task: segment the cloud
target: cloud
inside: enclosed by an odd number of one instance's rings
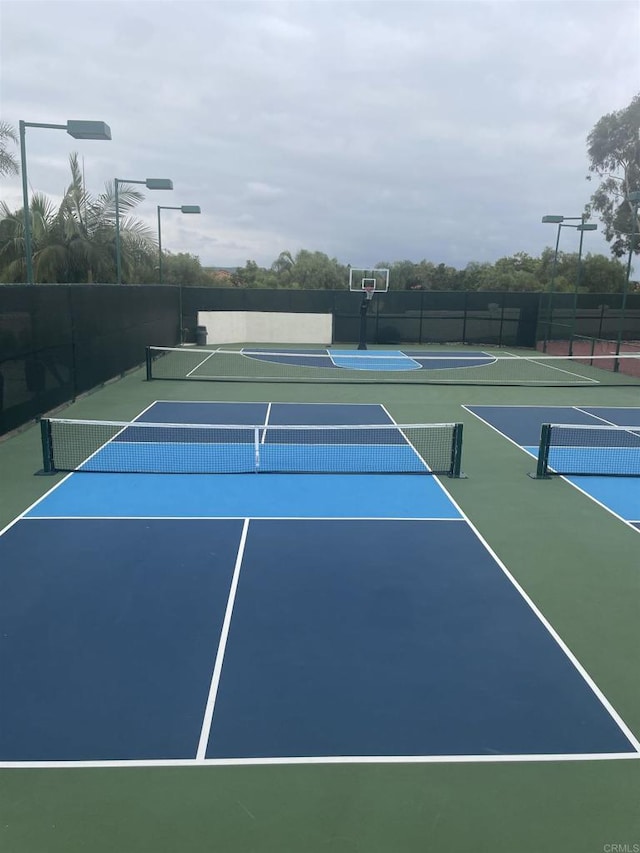
[[[472,260],[490,260],[522,250],[537,254],[554,238],[539,220],[544,213],[579,214],[595,186],[587,183],[586,136],[601,115],[626,106],[637,89],[639,8],[635,2],[600,0],[589,2],[386,2],[306,2],[119,2],[38,2],[3,0],[0,39],[1,112],[8,121],[64,122],[69,118],[101,119],[111,124],[111,143],[80,142],[58,131],[30,129],[26,145],[32,189],[58,196],[68,181],[68,153],[76,149],[84,160],[87,185],[96,194],[113,178],[172,177],[173,193],[148,192],[136,213],[154,229],[156,204],[201,204],[203,216],[167,218],[167,249],[199,254],[204,264],[241,265],[250,257],[268,266],[282,250],[319,249],[346,262],[425,258],[462,267]],[[21,195],[19,179],[5,179],[0,194],[19,207]],[[588,235],[591,249],[608,250],[598,234]]]

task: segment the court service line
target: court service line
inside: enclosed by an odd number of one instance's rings
[[[267,406],[267,410],[265,416],[263,434],[262,433],[261,443],[264,444],[266,439],[267,431],[266,427],[267,427],[270,416],[272,404],[270,401]]]
[[[513,585],[561,649],[603,706],[611,716],[636,752],[640,754],[640,743],[631,730],[601,690],[588,672],[527,593],[510,572],[507,567],[453,497],[437,476],[436,481],[444,493],[466,521],[469,526],[479,541],[495,561],[506,577]]]
[[[246,543],[249,524],[249,518],[245,518],[231,584],[215,662],[196,755],[196,760],[200,762],[206,758],[206,753],[220,680],[223,662],[238,585],[240,570]]]
[[[624,524],[631,528],[634,532],[639,533],[640,531],[632,522],[622,516],[605,504],[601,502],[570,479],[568,475],[553,475],[567,483]],[[527,455],[537,461],[537,456],[518,443],[482,417],[469,409],[463,403],[462,408],[466,410],[480,421]],[[568,407],[558,406],[554,408],[578,408],[574,406]],[[523,405],[518,408],[528,408]],[[589,412],[583,412],[588,415],[591,416]],[[508,408],[507,403],[504,408]]]
[[[211,351],[209,355],[208,355],[191,370],[187,373],[185,378],[188,378],[200,367],[209,359],[219,351],[220,347],[217,347],[215,350]]]
[[[526,763],[632,760],[640,760],[640,753],[624,752],[620,753],[555,753],[499,754],[405,755],[391,756],[387,755],[254,757],[246,758],[214,758],[198,760],[192,758],[158,759],[73,760],[29,761],[0,761],[0,769],[73,769],[171,767],[300,765],[375,764],[470,764],[528,762]]]

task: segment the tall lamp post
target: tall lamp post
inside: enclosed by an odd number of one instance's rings
[[[24,240],[27,284],[34,284],[31,233],[31,224],[29,204],[26,155],[26,128],[28,127],[65,130],[68,134],[77,139],[111,140],[111,131],[108,125],[100,121],[69,120],[64,124],[37,123],[19,120],[19,130],[21,165],[23,200],[24,230]]]
[[[635,247],[635,242],[640,202],[640,191],[633,191],[629,193],[627,200],[632,207],[632,228],[629,241],[629,250],[621,307],[617,338],[616,355],[620,353],[623,331],[623,327],[626,311],[627,296],[629,287],[632,258]],[[614,370],[619,372],[619,360],[616,358]]]
[[[161,229],[161,210],[180,210],[182,214],[201,214],[201,209],[199,205],[166,206],[157,205],[158,232],[159,262],[159,283],[162,284],[162,252]]]
[[[159,283],[162,284],[162,252],[161,229],[161,210],[165,209],[174,210],[180,210],[182,214],[201,214],[201,209],[199,205],[165,206],[157,205],[158,230],[159,263],[158,267],[159,275]],[[179,337],[181,346],[184,341],[182,316],[183,312],[183,304],[182,281],[179,282],[179,309],[178,313],[179,319]]]
[[[580,225],[574,226],[580,233],[578,261],[578,266],[574,291],[573,312],[570,341],[569,342],[569,356],[573,356],[573,341],[575,334],[577,319],[577,310],[578,296],[582,273],[582,259],[583,235],[585,231],[596,231],[598,226],[594,223],[585,223],[584,218]]]
[[[142,184],[151,190],[173,190],[173,183],[171,179],[161,178],[148,178],[144,180],[135,180],[115,178],[115,202],[116,224],[116,274],[117,284],[122,284],[122,278],[121,248],[120,237],[119,208],[119,184]]]
[[[581,232],[576,286],[574,292],[574,312],[571,337],[569,348],[569,355],[572,351],[573,331],[575,327],[575,317],[577,306],[577,293],[580,281],[581,268],[582,239],[584,230],[596,230],[597,226],[593,224],[585,224],[586,214],[580,216],[546,215],[542,217],[542,223],[558,224],[556,242],[550,282],[548,290],[549,294],[547,326],[543,343],[543,352],[547,351],[547,342],[553,322],[553,288],[557,265],[557,260],[561,229],[565,227],[575,228]],[[580,225],[564,224],[576,220],[580,221]]]

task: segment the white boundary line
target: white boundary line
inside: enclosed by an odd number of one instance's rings
[[[402,436],[407,444],[418,458],[426,471],[432,473],[432,469],[430,467],[420,454],[413,444],[407,437],[403,431],[403,427],[408,425],[395,425],[398,427],[398,431]],[[389,417],[391,424],[395,423],[394,420],[384,404],[379,404],[385,413]]]
[[[350,521],[423,521],[454,522],[465,521],[460,517],[447,517],[405,516],[399,517],[377,516],[250,516],[250,520],[307,521],[311,520]],[[23,521],[64,520],[75,520],[79,521],[96,520],[126,520],[195,521],[244,520],[247,516],[159,516],[155,515],[151,516],[75,516],[26,516]]]
[[[437,477],[436,482],[460,514],[460,518],[443,519],[435,518],[419,518],[385,519],[407,521],[418,520],[465,521],[474,533],[568,656],[626,735],[636,752],[617,753],[490,755],[382,756],[343,756],[268,758],[208,759],[204,758],[174,759],[75,761],[0,761],[0,769],[58,769],[164,767],[271,765],[328,764],[381,764],[545,762],[611,760],[632,760],[640,758],[640,745],[628,730],[625,724],[561,640],[485,541]],[[211,724],[224,651],[221,636],[200,739],[206,753],[205,723]],[[47,517],[23,517],[74,474],[69,473],[0,531],[0,536],[20,520],[38,521]],[[234,601],[249,520],[246,518],[232,583]],[[233,605],[231,589],[223,625],[228,633]],[[464,406],[461,406],[520,449],[525,449]],[[163,517],[159,516],[139,517],[123,516],[106,518],[138,518],[192,520],[187,517]],[[154,405],[154,401],[136,417],[138,418]],[[218,682],[213,685],[219,660]],[[383,405],[379,404],[395,424]],[[197,520],[212,520],[197,516]],[[368,520],[357,517],[352,520]],[[72,520],[83,520],[74,516]],[[372,516],[370,520],[379,520]]]
[[[530,597],[509,571],[505,565],[451,495],[441,481],[440,477],[436,477],[436,481],[467,523],[478,539],[522,597],[570,661],[618,726],[640,757],[640,743],[633,733],[603,693],[589,674]]]
[[[585,409],[578,406],[573,406],[574,409],[602,421],[606,425],[635,434],[634,430],[640,430],[640,424],[636,425],[620,425],[613,422],[598,415],[593,414]]]
[[[553,476],[564,481],[623,523],[628,526],[636,533],[640,532],[631,522],[603,503],[570,479],[568,475],[555,475]],[[537,456],[518,443],[482,417],[463,404],[462,407],[464,409],[503,438],[505,439],[527,455],[537,461]],[[537,406],[530,406],[522,405],[517,408],[541,408]],[[578,408],[571,406],[558,406],[555,408]],[[500,407],[510,408],[507,403]],[[591,415],[587,411],[586,414]]]
[[[207,701],[196,755],[196,760],[200,762],[205,759],[222,669],[224,657],[238,585],[240,571],[245,548],[249,524],[249,518],[245,518],[239,545],[222,627]]]
[[[497,363],[497,355],[484,351],[475,351],[482,354],[478,356],[469,355],[459,356],[453,356],[444,354],[440,355],[426,355],[414,354],[413,358],[417,359],[422,369],[436,371],[445,371],[461,369],[471,370],[491,366]],[[470,364],[450,365],[446,367],[432,367],[428,368],[421,362],[425,362],[440,360],[462,361],[466,360],[471,361],[482,358],[483,355],[488,360],[479,364]],[[424,384],[437,384],[436,380],[430,383],[426,379]],[[476,384],[488,384],[479,379]],[[427,353],[431,352],[435,353],[437,351],[426,351]],[[474,384],[473,381],[464,384]]]
[[[25,509],[14,519],[10,523],[0,530],[0,536],[4,535],[7,531],[21,520],[33,509],[71,477],[77,472],[68,472],[61,480],[56,483]],[[153,401],[135,417],[140,417],[152,407],[158,401]],[[95,451],[94,455],[99,451]]]
[[[214,355],[217,353],[220,348],[218,347],[212,351],[200,362],[190,371],[185,375],[185,378],[189,378],[194,372]],[[187,351],[189,350],[184,350]]]
[[[589,385],[602,384],[599,380],[590,378],[556,366],[542,362],[542,357],[537,357],[539,358],[522,356],[505,351],[507,355],[512,356],[514,359],[527,361],[533,364],[539,364],[544,367],[558,371],[578,378],[582,380],[582,383],[574,383],[577,384]],[[532,382],[543,382],[546,380],[532,380]],[[563,358],[561,355],[556,358]]]
[[[0,769],[74,769],[172,767],[287,765],[388,764],[456,764],[569,762],[613,760],[639,760],[640,753],[624,752],[622,753],[517,754],[441,755],[318,756],[266,757],[198,759],[189,758],[181,759],[86,760],[70,761],[0,761]]]

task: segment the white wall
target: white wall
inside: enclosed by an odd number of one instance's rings
[[[212,344],[239,343],[297,343],[329,345],[332,341],[332,314],[269,312],[206,311],[198,313],[198,325],[207,326],[207,343]]]

